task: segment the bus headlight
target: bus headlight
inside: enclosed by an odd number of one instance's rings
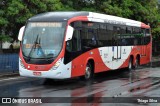
[[[50,69],[55,70],[59,67],[61,62],[61,57],[54,65],[54,66]]]

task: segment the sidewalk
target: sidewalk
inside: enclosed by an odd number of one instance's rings
[[[0,78],[5,78],[12,77],[19,76],[19,73],[18,72],[14,73],[9,72],[5,73],[0,74]]]

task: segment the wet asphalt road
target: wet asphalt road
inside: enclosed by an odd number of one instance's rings
[[[123,97],[119,99],[127,100],[127,98],[122,98],[125,97],[160,97],[160,67],[159,62],[152,63],[152,67],[148,66],[143,66],[136,70],[134,70],[130,72],[126,70],[122,69],[123,70],[117,70],[109,72],[100,73],[95,75],[94,80],[90,81],[88,81],[80,80],[79,78],[66,80],[59,80],[55,81],[51,80],[47,81],[43,79],[34,78],[16,77],[8,78],[4,79],[0,79],[0,96],[3,97],[54,97],[59,99],[57,101],[61,102],[62,97],[80,97],[81,101],[83,98],[83,106],[107,106],[105,105],[114,106],[128,106],[128,105],[132,106],[139,105],[160,106],[160,103],[137,103],[135,100],[135,103],[123,103],[124,101],[121,103],[110,103],[106,103],[105,99],[107,99],[106,97],[111,97],[109,98],[108,99],[113,99],[113,101],[111,102],[116,102],[115,99],[121,97]],[[54,103],[54,105],[59,106],[67,106],[65,105],[71,106],[69,105],[76,106],[82,106],[82,104],[80,103],[76,103],[72,102],[74,103]],[[48,103],[44,106],[49,106],[52,104]],[[45,104],[38,104],[38,106],[40,105],[44,105]],[[16,105],[22,105],[20,104],[13,104]],[[32,106],[37,106],[37,104],[35,105]],[[5,104],[0,104],[3,105]]]

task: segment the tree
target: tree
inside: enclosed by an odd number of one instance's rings
[[[17,37],[20,27],[21,27],[26,24],[27,19],[36,14],[49,11],[61,10],[62,6],[60,0],[9,0],[7,1],[3,0],[0,4],[0,5],[2,9],[0,11],[0,31],[1,38],[7,37],[12,37],[15,41],[17,38]],[[3,37],[2,36],[3,34]]]
[[[5,35],[5,27],[7,26],[8,22],[8,21],[5,17],[5,13],[4,8],[5,10],[5,5],[6,1],[4,0],[2,0],[0,3],[0,7],[3,9],[0,9],[0,42],[3,40],[8,40],[6,39],[10,37],[6,36]],[[1,47],[0,46],[0,48],[1,48]]]
[[[13,39],[17,39],[18,32],[20,28],[20,27],[24,25],[27,19],[36,14],[49,11],[71,11],[69,10],[76,11],[89,11],[102,13],[106,14],[119,16],[144,22],[144,23],[148,24],[148,22],[151,26],[153,30],[153,34],[158,34],[160,31],[157,29],[155,29],[158,25],[159,22],[156,20],[160,20],[160,10],[157,6],[157,0],[75,0],[25,0],[1,0],[0,5],[1,9],[0,10],[0,39],[4,38],[5,37],[12,37]]]

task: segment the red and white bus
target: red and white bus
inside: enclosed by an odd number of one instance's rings
[[[137,67],[139,65],[146,64],[151,61],[152,40],[150,30],[150,26],[145,24],[141,22],[119,17],[110,15],[106,15],[98,13],[90,12],[46,12],[48,13],[43,13],[30,18],[27,22],[25,26],[20,29],[19,35],[19,39],[21,42],[20,52],[19,59],[19,71],[21,76],[34,77],[48,78],[55,79],[63,79],[76,77],[80,76],[84,76],[84,78],[89,79],[93,77],[93,74],[105,71],[118,69],[123,68],[127,68],[130,70]]]

